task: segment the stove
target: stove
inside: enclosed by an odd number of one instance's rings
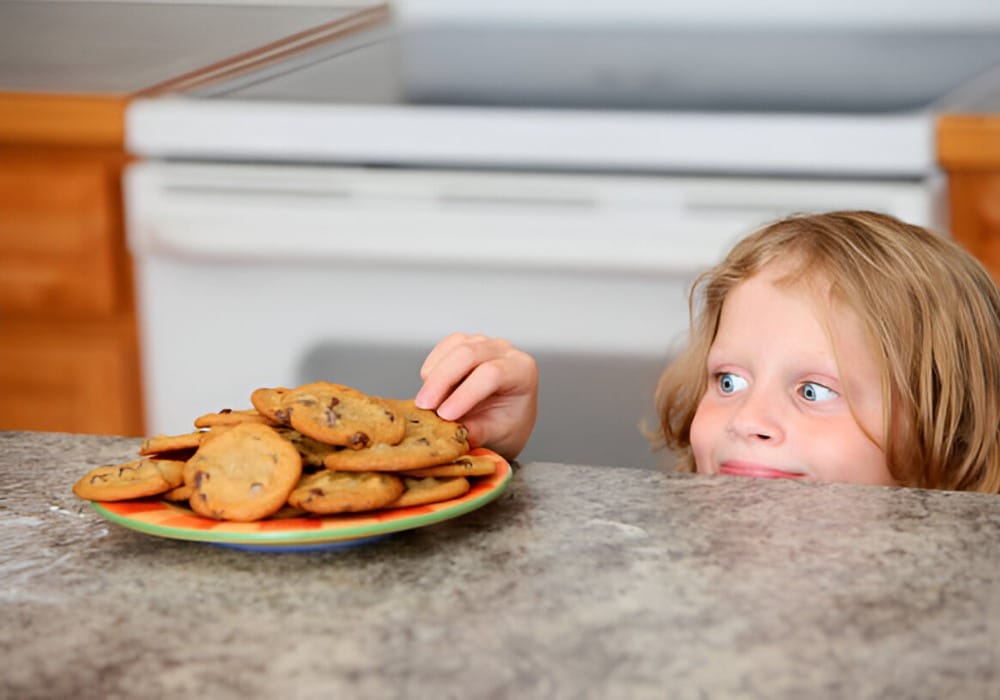
[[[195,414],[244,404],[253,388],[328,379],[386,396],[411,397],[419,386],[417,369],[435,341],[454,330],[506,337],[538,357],[541,373],[540,419],[523,458],[627,467],[661,467],[670,457],[651,453],[642,426],[655,424],[652,396],[658,374],[687,332],[687,291],[692,280],[741,236],[784,214],[845,208],[871,208],[947,232],[940,173],[933,154],[933,117],[946,101],[967,98],[992,80],[1000,52],[996,24],[891,27],[888,15],[874,28],[852,29],[849,22],[803,26],[745,18],[739,26],[666,16],[660,3],[627,2],[555,12],[557,3],[498,5],[487,22],[470,16],[472,3],[425,2],[397,4],[386,19],[242,70],[192,80],[182,93],[152,95],[132,102],[127,114],[127,146],[138,158],[125,179],[128,238],[135,259],[150,432],[184,431]]]

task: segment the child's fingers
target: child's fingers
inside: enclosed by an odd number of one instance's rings
[[[420,375],[422,379],[426,380],[438,365],[458,347],[465,344],[486,340],[485,336],[460,333],[454,333],[444,338],[433,348],[425,359],[420,370]]]
[[[433,347],[426,357],[419,371],[420,377],[425,381],[433,369],[455,346],[464,341],[465,334],[455,333],[445,337]]]
[[[422,369],[424,383],[414,400],[418,407],[436,411],[441,418],[463,422],[468,432],[469,442],[472,446],[486,445],[512,458],[522,450],[532,430],[537,412],[538,368],[532,356],[502,339],[456,334],[446,338],[433,349]]]
[[[446,420],[456,420],[464,416],[483,401],[493,395],[499,393],[503,384],[503,374],[502,360],[493,360],[488,362],[476,365],[451,391],[445,399],[437,406],[437,414]]]
[[[448,337],[436,348],[437,356],[424,363],[428,368],[425,374],[423,386],[415,397],[415,404],[421,408],[436,409],[463,380],[478,366],[492,359],[506,347],[510,347],[509,343],[489,339],[484,336]]]

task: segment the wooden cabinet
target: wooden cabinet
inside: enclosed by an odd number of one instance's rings
[[[1000,283],[1000,115],[945,115],[939,118],[937,129],[937,149],[939,162],[948,175],[949,204],[952,235],[986,266],[996,280]]]
[[[133,340],[134,328],[126,318],[97,321],[63,320],[58,321],[9,319],[5,317],[0,323],[0,425],[4,429],[15,429],[133,435],[142,434],[142,419],[138,397],[138,368]]]
[[[73,318],[80,315],[99,317],[114,312],[122,296],[121,281],[116,278],[119,236],[115,210],[116,200],[112,179],[118,170],[115,158],[56,156],[38,151],[8,151],[0,164],[0,310],[10,313]]]
[[[14,429],[140,435],[144,432],[136,323],[130,262],[126,250],[122,218],[121,175],[126,160],[121,141],[123,102],[116,100],[40,97],[0,94],[0,429]]]

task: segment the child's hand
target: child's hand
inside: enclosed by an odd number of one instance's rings
[[[457,333],[450,335],[437,344],[429,354],[419,372],[424,383],[415,400],[417,407],[436,411],[443,419],[461,421],[468,429],[470,445],[489,447],[510,460],[518,455],[530,437],[537,416],[538,372],[535,360],[503,339]]]

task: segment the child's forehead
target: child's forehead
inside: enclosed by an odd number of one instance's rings
[[[723,304],[712,345],[739,342],[740,334],[759,337],[764,344],[777,348],[801,345],[801,351],[814,351],[818,348],[828,348],[841,370],[852,376],[859,363],[877,372],[885,360],[878,349],[870,319],[845,300],[840,289],[824,271],[811,272],[799,266],[782,261],[763,266],[733,287]],[[825,340],[821,342],[808,329],[817,327]],[[731,312],[725,311],[730,300],[734,305]],[[735,326],[725,319],[738,319]],[[785,317],[786,324],[773,320]],[[789,306],[788,297],[797,300]],[[728,334],[721,331],[723,327],[729,328]],[[759,319],[747,324],[749,318]],[[739,299],[731,297],[735,291]],[[807,353],[801,360],[812,356]],[[742,289],[749,294],[738,293]]]
[[[761,282],[774,287],[782,293],[799,296],[810,305],[816,318],[826,327],[848,316],[863,321],[863,315],[852,301],[844,293],[842,286],[837,283],[830,271],[819,265],[813,265],[811,261],[800,255],[790,255],[764,264],[747,276],[731,289],[730,293],[751,281]]]
[[[831,301],[831,295],[834,286],[832,276],[823,266],[816,265],[801,255],[790,255],[763,264],[744,279],[741,284],[754,279],[765,281],[787,292],[799,292],[825,302]]]

